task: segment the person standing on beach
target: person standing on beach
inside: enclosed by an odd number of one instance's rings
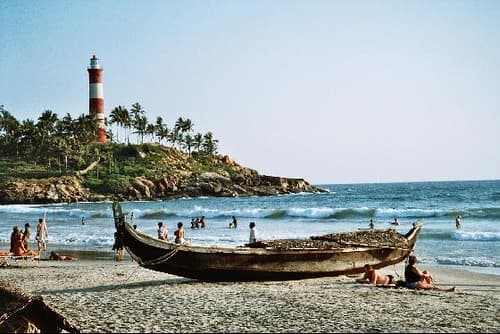
[[[112,249],[113,250],[115,251],[115,260],[118,261],[123,261],[124,257],[124,250],[123,239],[123,235],[118,233],[119,232],[114,232],[114,238],[115,240]]]
[[[437,286],[433,284],[433,278],[430,273],[425,270],[421,272],[416,266],[417,260],[416,256],[413,255],[408,258],[408,264],[405,269],[405,275],[406,287],[410,289],[435,290],[442,291],[451,292],[455,291],[455,287],[449,289],[445,289]]]
[[[456,227],[458,230],[461,226],[461,217],[459,214],[456,218]]]
[[[44,251],[46,250],[46,246],[48,239],[48,230],[46,225],[45,216],[44,214],[44,217],[39,219],[39,221],[37,225],[36,234],[36,239],[37,243],[38,251],[42,250]]]
[[[249,227],[250,228],[249,243],[255,243],[257,240],[257,232],[255,226],[256,226],[255,222],[250,222]]]
[[[24,244],[24,246],[27,250],[29,248],[28,246],[31,234],[31,228],[29,224],[30,223],[26,223],[25,225],[25,229],[24,230],[22,239]]]
[[[169,237],[167,228],[163,225],[163,222],[158,222],[158,231],[157,229],[158,237],[161,241],[162,240],[168,241]]]

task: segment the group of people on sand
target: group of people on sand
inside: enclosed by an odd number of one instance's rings
[[[371,284],[383,287],[398,287],[402,286],[410,289],[425,290],[433,290],[451,292],[455,291],[455,287],[447,289],[438,286],[433,283],[434,279],[432,275],[426,270],[421,271],[416,265],[419,261],[415,255],[409,256],[407,264],[405,268],[405,279],[404,281],[396,279],[393,275],[384,275],[374,268],[369,264],[365,264],[364,267],[365,272],[362,278],[356,280],[358,283]]]
[[[29,223],[26,223],[23,231],[18,226],[14,226],[10,238],[10,248],[9,253],[15,256],[38,256],[39,252],[47,250],[46,248],[48,237],[48,232],[47,227],[45,222],[45,218],[40,218],[37,225],[36,231],[36,235],[35,239],[37,244],[38,252],[35,251],[29,248],[29,244],[31,236],[31,227]]]
[[[35,239],[38,251],[29,248],[31,233],[31,227],[29,223],[26,223],[22,231],[18,226],[14,226],[10,239],[10,248],[9,253],[1,255],[25,257],[37,257],[42,252],[47,251],[48,231],[45,216],[39,219],[36,229]],[[52,260],[63,260],[65,261],[76,260],[76,258],[71,256],[59,254],[54,251],[51,251],[49,259]]]

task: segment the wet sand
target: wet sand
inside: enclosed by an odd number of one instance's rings
[[[457,292],[419,291],[402,288],[382,288],[355,283],[355,277],[339,277],[280,282],[206,283],[140,268],[127,257],[122,263],[113,261],[111,253],[96,260],[89,256],[81,256],[78,261],[48,261],[11,263],[7,268],[0,268],[0,278],[30,293],[43,296],[45,302],[58,311],[83,332],[465,332],[500,332],[499,291],[499,276],[480,274],[443,267],[419,265],[420,269],[428,269],[436,279],[436,284],[445,287],[456,286]],[[403,263],[382,269],[386,274],[404,273]]]

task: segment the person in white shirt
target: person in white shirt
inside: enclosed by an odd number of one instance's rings
[[[250,243],[255,243],[257,240],[256,235],[257,237],[257,232],[255,226],[256,226],[255,222],[250,222],[249,226],[250,228],[249,244]]]

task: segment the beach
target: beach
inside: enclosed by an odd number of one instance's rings
[[[105,253],[98,257],[81,255],[78,261],[26,261],[10,262],[8,267],[0,268],[0,278],[31,294],[41,295],[46,303],[64,316],[83,332],[465,332],[500,332],[498,276],[454,269],[445,266],[421,265],[420,269],[427,269],[435,276],[436,284],[445,287],[456,286],[456,292],[419,291],[402,288],[383,288],[355,283],[355,277],[342,276],[338,277],[279,282],[232,282],[216,283],[202,282],[141,268],[127,256],[123,262],[113,261],[113,253]],[[380,269],[383,273],[404,275],[404,263]]]

